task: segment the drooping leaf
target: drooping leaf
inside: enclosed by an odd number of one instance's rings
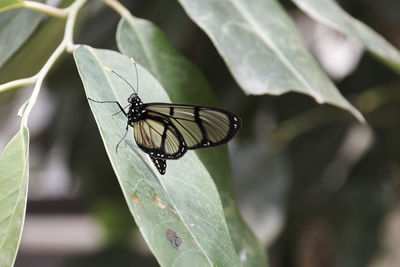
[[[29,133],[27,128],[22,127],[19,131],[9,143],[1,154],[0,161],[0,249],[0,266],[13,266],[19,245],[24,222],[27,198],[28,175],[29,171],[28,153]]]
[[[42,13],[30,10],[24,9],[20,9],[16,10],[11,10],[4,13],[0,13],[0,59],[0,68],[21,46],[29,37],[33,32],[36,28],[43,17]],[[9,6],[13,4],[18,5],[23,1],[17,1],[7,0],[5,2],[0,0],[0,12],[2,11],[2,7]],[[39,1],[44,3],[44,0]]]
[[[117,43],[120,50],[125,54],[133,58],[148,70],[155,76],[165,89],[173,103],[180,103],[206,105],[215,105],[216,101],[213,95],[210,87],[203,75],[194,65],[181,55],[172,47],[163,33],[155,25],[148,21],[132,17],[129,17],[120,21],[117,33]],[[228,225],[229,231],[237,253],[244,256],[240,258],[245,266],[266,266],[266,257],[264,248],[251,232],[240,216],[234,198],[232,179],[229,167],[229,160],[227,150],[224,146],[218,149],[200,150],[196,151],[197,154],[212,175],[219,191]]]
[[[0,2],[0,12],[3,12],[10,9],[19,7],[23,6],[23,1],[21,0],[3,0],[1,1]]]
[[[306,48],[293,22],[279,3],[275,0],[258,1],[254,0],[178,0],[193,20],[211,39],[238,83],[247,94],[270,94],[277,95],[292,91],[306,94],[312,96],[319,103],[328,103],[350,111],[359,121],[364,121],[363,117],[341,94],[332,82],[321,70]]]
[[[107,152],[129,207],[142,234],[154,255],[162,266],[186,266],[189,259],[192,266],[237,266],[241,265],[231,242],[217,190],[209,173],[193,151],[189,151],[184,157],[176,161],[168,161],[167,175],[161,176],[154,167],[149,157],[136,146],[131,129],[116,153],[115,146],[124,134],[127,121],[123,114],[111,115],[119,110],[116,104],[104,104],[89,102],[100,131]],[[81,46],[73,53],[87,96],[99,101],[106,100],[117,100],[123,105],[127,104],[127,99],[132,91],[121,79],[103,69],[104,65],[112,69],[134,84],[136,80],[133,66],[128,58],[114,51],[95,49],[85,46]],[[140,90],[140,96],[144,102],[161,101],[170,102],[163,88],[151,74],[139,66]]]
[[[336,30],[357,41],[372,53],[389,66],[399,73],[400,73],[400,52],[392,45],[381,36],[369,27],[351,16],[338,5],[335,1],[329,0],[292,0],[297,6],[310,16],[316,20]]]

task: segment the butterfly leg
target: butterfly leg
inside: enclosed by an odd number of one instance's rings
[[[120,109],[121,110],[114,114],[113,115],[113,116],[121,112],[127,117],[127,114],[124,109],[120,104],[118,101],[98,101],[88,97],[88,100],[98,103],[113,103],[118,105]],[[129,123],[127,123],[126,128],[126,130],[124,135],[120,141],[117,144],[115,150],[116,148],[116,154],[118,149],[118,148],[120,144],[125,138],[128,132],[128,129]]]
[[[128,132],[128,128],[129,124],[127,122],[126,129],[124,136],[122,138],[117,144],[115,150],[116,148],[116,152],[117,154],[118,147],[120,144],[125,138]]]
[[[118,101],[98,101],[88,97],[88,100],[98,103],[113,103],[118,105],[120,109],[120,111],[112,115],[119,114],[117,113],[122,112],[127,118],[127,114],[124,109],[120,104]]]

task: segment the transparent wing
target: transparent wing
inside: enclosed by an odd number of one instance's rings
[[[170,122],[159,116],[155,117],[148,117],[133,124],[134,131],[134,135],[136,142],[141,149],[151,157],[157,159],[178,159],[186,153],[187,149],[183,138],[176,128]]]
[[[182,105],[159,103],[150,103],[145,105],[146,114],[147,114],[151,117],[162,117],[168,120],[181,135],[185,142],[188,149],[193,149],[212,146],[216,146],[227,142],[237,133],[241,126],[241,121],[239,117],[233,113],[220,109],[200,106]]]

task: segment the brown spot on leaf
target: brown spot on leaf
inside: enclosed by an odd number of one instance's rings
[[[154,199],[153,200],[153,201],[155,204],[156,205],[162,209],[166,208],[166,206],[161,202],[159,197],[156,195]]]
[[[131,197],[132,199],[136,201],[137,205],[137,215],[139,219],[141,218],[139,213],[139,209],[140,199],[136,194],[133,194]]]
[[[132,199],[136,201],[136,202],[138,206],[140,202],[140,198],[135,194],[134,193],[131,197]]]
[[[169,208],[171,211],[177,215],[178,215],[177,211],[175,210],[176,209],[171,206],[169,206]]]

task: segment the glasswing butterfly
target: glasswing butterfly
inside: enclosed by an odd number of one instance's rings
[[[113,103],[117,104],[121,112],[126,116],[127,120],[126,130],[124,136],[116,145],[116,152],[119,145],[126,136],[128,131],[129,126],[133,127],[135,140],[139,148],[144,152],[148,154],[161,175],[164,175],[166,171],[166,160],[180,159],[188,150],[217,146],[226,143],[235,136],[241,127],[242,121],[236,114],[222,109],[210,107],[179,104],[157,103],[143,103],[132,85],[123,77],[105,66],[104,69],[116,75],[127,83],[134,91],[127,100],[129,104],[125,108],[117,101],[99,101],[88,98],[90,100],[97,103]],[[135,61],[131,58],[135,68],[138,88],[138,74]],[[124,110],[128,107],[128,111]]]

